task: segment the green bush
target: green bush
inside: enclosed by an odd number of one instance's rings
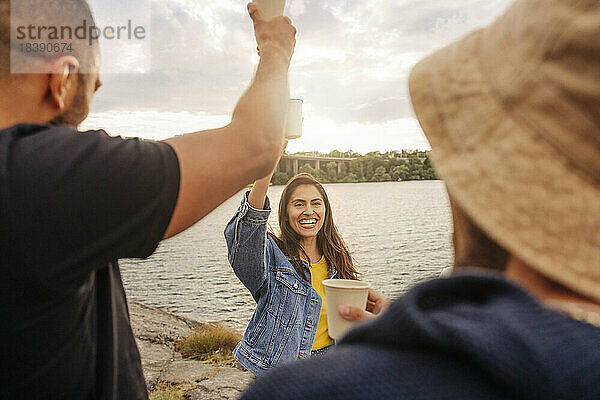
[[[275,172],[271,180],[272,185],[284,185],[287,183],[288,179],[288,174],[283,172]]]
[[[349,173],[343,180],[344,183],[356,183],[359,181],[357,176],[353,173]]]

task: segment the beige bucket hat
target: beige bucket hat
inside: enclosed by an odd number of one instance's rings
[[[600,302],[600,0],[519,0],[487,29],[477,31],[419,62],[411,73],[409,84],[413,107],[433,149],[433,159],[439,173],[445,180],[450,194],[479,227],[510,252],[547,277]]]

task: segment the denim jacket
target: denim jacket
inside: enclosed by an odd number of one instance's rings
[[[268,198],[265,202],[264,210],[256,210],[249,205],[247,191],[237,212],[225,228],[225,236],[228,248],[228,259],[236,275],[249,290],[258,305],[241,341],[234,350],[235,359],[253,373],[258,374],[286,361],[310,357],[320,315],[322,300],[311,284],[308,262],[302,261],[308,281],[301,277],[288,259],[267,232],[267,222],[271,211]],[[338,273],[330,266],[329,277],[333,278]]]

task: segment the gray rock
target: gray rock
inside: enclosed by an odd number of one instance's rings
[[[161,380],[166,382],[178,384],[185,383],[193,383],[208,379],[208,378],[216,373],[218,367],[198,361],[192,360],[182,360],[180,361],[173,361],[164,369],[160,377]]]
[[[199,400],[222,400],[237,399],[246,386],[254,380],[254,375],[247,371],[232,367],[218,367],[198,361],[183,359],[180,353],[174,351],[174,342],[187,336],[196,328],[202,328],[207,325],[172,313],[131,301],[129,308],[132,327],[140,353],[145,377],[148,387],[151,391],[158,382],[168,382],[174,384],[191,385],[195,387],[186,393],[187,398]]]
[[[198,383],[197,388],[187,393],[190,399],[194,400],[231,399],[237,399],[246,387],[254,380],[254,376],[251,372],[239,370],[240,369],[223,367],[218,369],[218,373],[211,377]]]
[[[160,343],[171,343],[176,340],[183,338],[189,334],[191,328],[204,326],[204,324],[152,307],[131,301],[129,305],[130,317],[134,334],[139,339]]]
[[[186,393],[186,397],[191,400],[221,400],[222,398],[219,394],[208,390],[202,387],[200,387]]]
[[[141,357],[143,371],[145,376],[146,384],[149,388],[153,388],[158,381],[163,370],[174,357],[174,351],[169,345],[160,344],[138,339],[136,340]]]

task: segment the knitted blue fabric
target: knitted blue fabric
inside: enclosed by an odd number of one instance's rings
[[[536,399],[600,399],[600,328],[580,322],[543,307],[522,290],[498,276],[470,274],[435,280],[421,284],[393,303],[389,310],[379,318],[352,331],[325,357],[287,364],[259,377],[240,399]]]

